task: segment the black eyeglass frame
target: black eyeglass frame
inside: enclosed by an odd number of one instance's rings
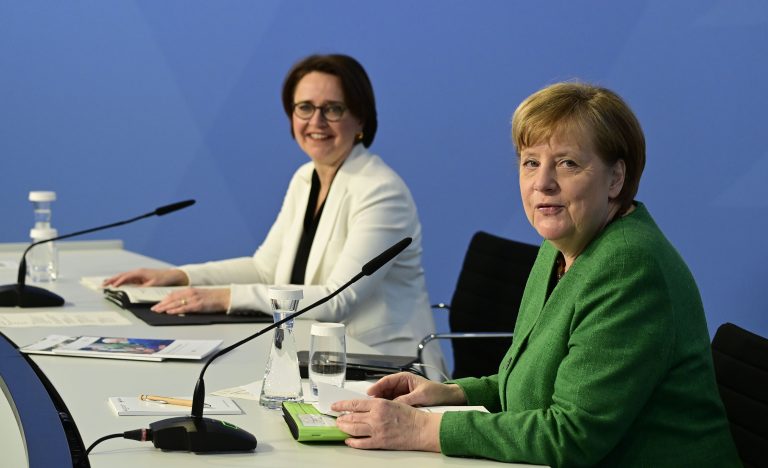
[[[311,101],[302,101],[293,104],[293,114],[299,119],[307,121],[311,120],[317,110],[320,109],[321,116],[327,121],[332,122],[337,122],[344,118],[348,109],[348,107],[342,102],[331,101],[319,106],[314,105]],[[310,106],[312,108],[312,112],[306,117],[299,115],[297,108],[304,105]],[[328,118],[328,109],[332,107],[340,107],[341,112],[338,118]]]

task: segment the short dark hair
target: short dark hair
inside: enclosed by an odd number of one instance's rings
[[[377,114],[373,89],[369,78],[365,70],[359,62],[350,56],[339,54],[331,54],[327,55],[311,55],[294,64],[288,73],[283,83],[282,96],[283,106],[286,114],[291,120],[293,112],[295,90],[299,82],[303,77],[312,72],[319,72],[329,74],[339,78],[346,105],[351,114],[361,121],[363,128],[362,144],[367,148],[372,144],[377,130]],[[295,138],[292,124],[291,126],[291,135]]]
[[[547,141],[559,131],[577,130],[584,137],[589,138],[598,156],[609,165],[623,159],[626,167],[624,185],[616,200],[620,204],[619,213],[624,213],[631,205],[638,189],[646,158],[645,138],[639,122],[630,108],[618,94],[606,88],[579,82],[562,82],[545,87],[525,99],[515,111],[512,121],[512,136],[518,156],[524,149]]]

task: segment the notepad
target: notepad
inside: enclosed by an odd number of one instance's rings
[[[151,415],[162,416],[166,415],[168,416],[190,414],[192,407],[159,403],[152,401],[146,401],[142,400],[138,397],[110,397],[108,400],[111,407],[118,416],[142,416]],[[203,410],[204,415],[220,415],[243,414],[242,410],[232,398],[213,396],[206,396],[205,401],[206,406]],[[187,399],[191,399],[191,397],[183,397]]]

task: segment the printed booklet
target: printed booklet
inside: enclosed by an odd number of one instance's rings
[[[161,361],[167,359],[201,360],[216,350],[221,344],[223,340],[198,340],[137,338],[115,337],[79,336],[50,335],[35,343],[19,349],[22,353],[119,359],[153,361]]]

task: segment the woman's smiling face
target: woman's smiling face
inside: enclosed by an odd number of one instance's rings
[[[297,142],[303,151],[312,159],[316,166],[322,166],[337,169],[343,162],[349,154],[356,141],[356,135],[362,131],[362,123],[347,110],[339,121],[333,122],[326,120],[319,107],[329,104],[345,104],[344,96],[339,77],[321,72],[310,72],[299,81],[294,92],[294,103],[309,102],[317,108],[309,120],[304,120],[293,114],[292,119],[293,131]]]

